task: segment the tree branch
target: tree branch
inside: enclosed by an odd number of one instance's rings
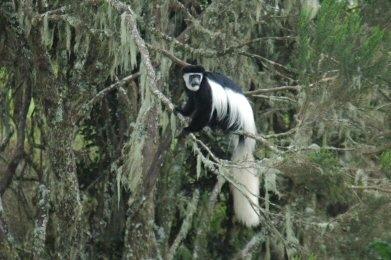
[[[388,189],[376,186],[352,186],[354,185],[348,187],[351,189],[366,190],[374,190],[382,192],[391,194],[391,189]]]
[[[251,238],[251,239],[245,246],[242,250],[238,252],[234,258],[235,259],[247,259],[250,255],[251,257],[252,252],[258,247],[261,242],[265,241],[266,237],[264,230],[261,231]]]
[[[157,47],[150,44],[147,44],[148,48],[150,48],[152,50],[159,52],[163,54],[175,63],[183,67],[190,65],[192,65],[176,57],[175,55],[168,51]]]
[[[192,201],[188,204],[186,212],[186,216],[183,222],[179,232],[176,237],[170,248],[166,258],[170,260],[173,259],[178,248],[183,239],[185,239],[191,227],[192,223],[193,216],[196,211],[198,203],[200,196],[200,192],[197,188],[193,194]]]
[[[2,196],[7,188],[11,183],[14,176],[16,172],[17,167],[19,163],[23,158],[24,152],[24,147],[26,124],[26,119],[31,99],[31,85],[26,81],[24,88],[20,89],[21,93],[21,104],[15,104],[15,109],[17,112],[18,121],[17,126],[17,140],[16,147],[11,160],[6,169],[4,176],[0,182],[0,196]]]
[[[261,93],[278,92],[278,91],[291,90],[299,91],[301,90],[301,86],[300,85],[296,85],[294,86],[284,86],[271,88],[265,89],[257,89],[253,91],[247,91],[243,93],[247,95],[252,95]]]
[[[89,101],[83,105],[83,108],[76,117],[76,121],[79,121],[84,115],[90,111],[93,106],[94,105],[98,102],[106,95],[110,92],[118,88],[119,88],[128,82],[137,78],[140,76],[140,72],[138,72],[131,75],[125,77],[100,91]]]

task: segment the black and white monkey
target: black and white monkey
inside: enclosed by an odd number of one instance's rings
[[[249,102],[238,85],[230,79],[221,74],[206,71],[202,66],[195,66],[191,65],[183,68],[183,76],[185,83],[188,100],[184,107],[176,110],[184,116],[191,117],[192,119],[189,126],[185,127],[182,134],[200,131],[206,126],[216,129],[221,129],[224,131],[241,131],[256,134],[256,129],[253,112]],[[258,201],[259,191],[259,178],[256,170],[251,162],[254,162],[253,153],[255,146],[255,140],[244,136],[233,135],[233,147],[232,162],[241,162],[245,167],[235,168],[232,169],[232,175],[245,195],[236,188],[231,185],[231,190],[233,194],[234,210],[236,216],[238,220],[247,226],[255,226],[259,224],[259,205]]]

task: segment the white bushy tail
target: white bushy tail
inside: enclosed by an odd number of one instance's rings
[[[254,166],[254,159],[253,154],[255,147],[255,140],[250,138],[245,138],[240,141],[236,135],[234,142],[234,149],[232,157],[232,161],[239,164],[241,167],[231,169],[233,178],[237,184],[238,188],[231,184],[231,189],[233,194],[234,210],[237,219],[248,227],[252,227],[258,225],[260,221],[259,214],[259,203],[258,199],[260,186],[259,178],[257,174],[257,170]]]
[[[259,225],[259,205],[258,201],[259,191],[259,179],[257,175],[257,171],[254,165],[253,153],[255,148],[255,140],[251,138],[241,138],[240,142],[237,135],[233,137],[234,145],[234,149],[232,157],[232,161],[240,165],[240,167],[232,168],[232,176],[238,188],[231,184],[231,188],[233,195],[235,214],[240,222],[249,227]],[[212,112],[210,116],[215,114],[218,120],[228,119],[228,128],[237,128],[234,130],[249,132],[247,133],[256,134],[256,124],[255,126],[253,111],[249,102],[245,96],[227,87],[223,87],[220,83],[207,79],[211,89],[212,97]]]

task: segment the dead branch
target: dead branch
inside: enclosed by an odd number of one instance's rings
[[[233,45],[222,50],[216,52],[216,56],[223,56],[223,55],[231,53],[245,46],[246,46],[259,42],[266,40],[281,40],[296,39],[296,37],[294,36],[285,36],[281,37],[275,36],[267,36],[265,37],[261,37],[253,39],[248,40],[235,45]]]
[[[287,97],[281,96],[261,95],[263,94],[254,94],[251,96],[255,97],[271,100],[284,102],[288,102],[297,103],[297,101]]]
[[[382,192],[391,194],[391,189],[388,189],[376,186],[352,186],[354,185],[348,187],[351,189],[362,190],[374,190]]]
[[[98,102],[106,95],[110,92],[114,90],[119,88],[128,82],[137,78],[141,75],[140,72],[138,72],[131,75],[127,76],[120,80],[114,83],[102,90],[97,93],[90,101],[86,102],[83,106],[83,108],[77,116],[77,121],[81,119],[84,116],[90,111],[94,104]]]
[[[219,32],[212,32],[208,29],[204,28],[201,24],[201,22],[203,18],[208,11],[208,9],[213,8],[216,6],[217,2],[213,1],[198,17],[194,17],[194,19],[191,18],[192,24],[186,27],[186,28],[177,38],[178,41],[183,43],[187,41],[189,32],[190,31],[194,28],[195,28],[202,32],[207,34],[211,37],[214,38],[218,37],[220,34]],[[186,8],[182,5],[179,5],[184,7],[186,13],[191,15]],[[179,4],[179,1],[175,1],[178,2]]]
[[[246,132],[241,132],[236,134],[240,134],[250,138],[252,138],[260,142],[272,151],[276,153],[276,154],[280,154],[284,153],[273,145],[273,144],[266,140],[266,138],[261,135],[256,135]]]
[[[297,128],[296,127],[291,129],[286,132],[275,134],[269,134],[264,136],[265,139],[274,138],[282,137],[294,134],[296,132]]]
[[[191,23],[191,26],[188,26],[185,30],[178,38],[181,42],[182,36],[186,31],[187,33],[189,29],[193,27],[197,29],[199,31],[210,36],[211,38],[215,38],[219,36],[222,33],[218,32],[214,32],[208,29],[201,25],[200,19],[195,18],[183,4],[177,0],[175,0],[172,4],[181,9],[185,14],[187,18]],[[202,18],[203,14],[200,14],[202,15],[198,18]],[[213,4],[214,3],[210,4],[213,5]]]
[[[260,55],[255,54],[246,52],[244,51],[240,51],[239,54],[249,57],[258,59],[268,63],[274,66],[275,67],[282,69],[286,72],[294,73],[295,72],[294,70],[274,61],[268,59]]]
[[[150,44],[147,44],[148,48],[150,48],[150,49],[161,53],[167,57],[175,63],[183,67],[190,65],[192,65],[176,57],[175,55],[168,51],[157,47]]]
[[[296,85],[294,86],[284,86],[271,88],[263,89],[257,89],[253,91],[247,91],[243,93],[247,95],[252,95],[261,93],[278,92],[278,91],[291,90],[299,91],[301,90],[301,86],[300,85]]]

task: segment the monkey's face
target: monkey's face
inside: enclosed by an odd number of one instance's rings
[[[203,78],[203,74],[201,73],[185,73],[183,76],[186,86],[189,90],[194,91],[198,91],[200,87]]]

